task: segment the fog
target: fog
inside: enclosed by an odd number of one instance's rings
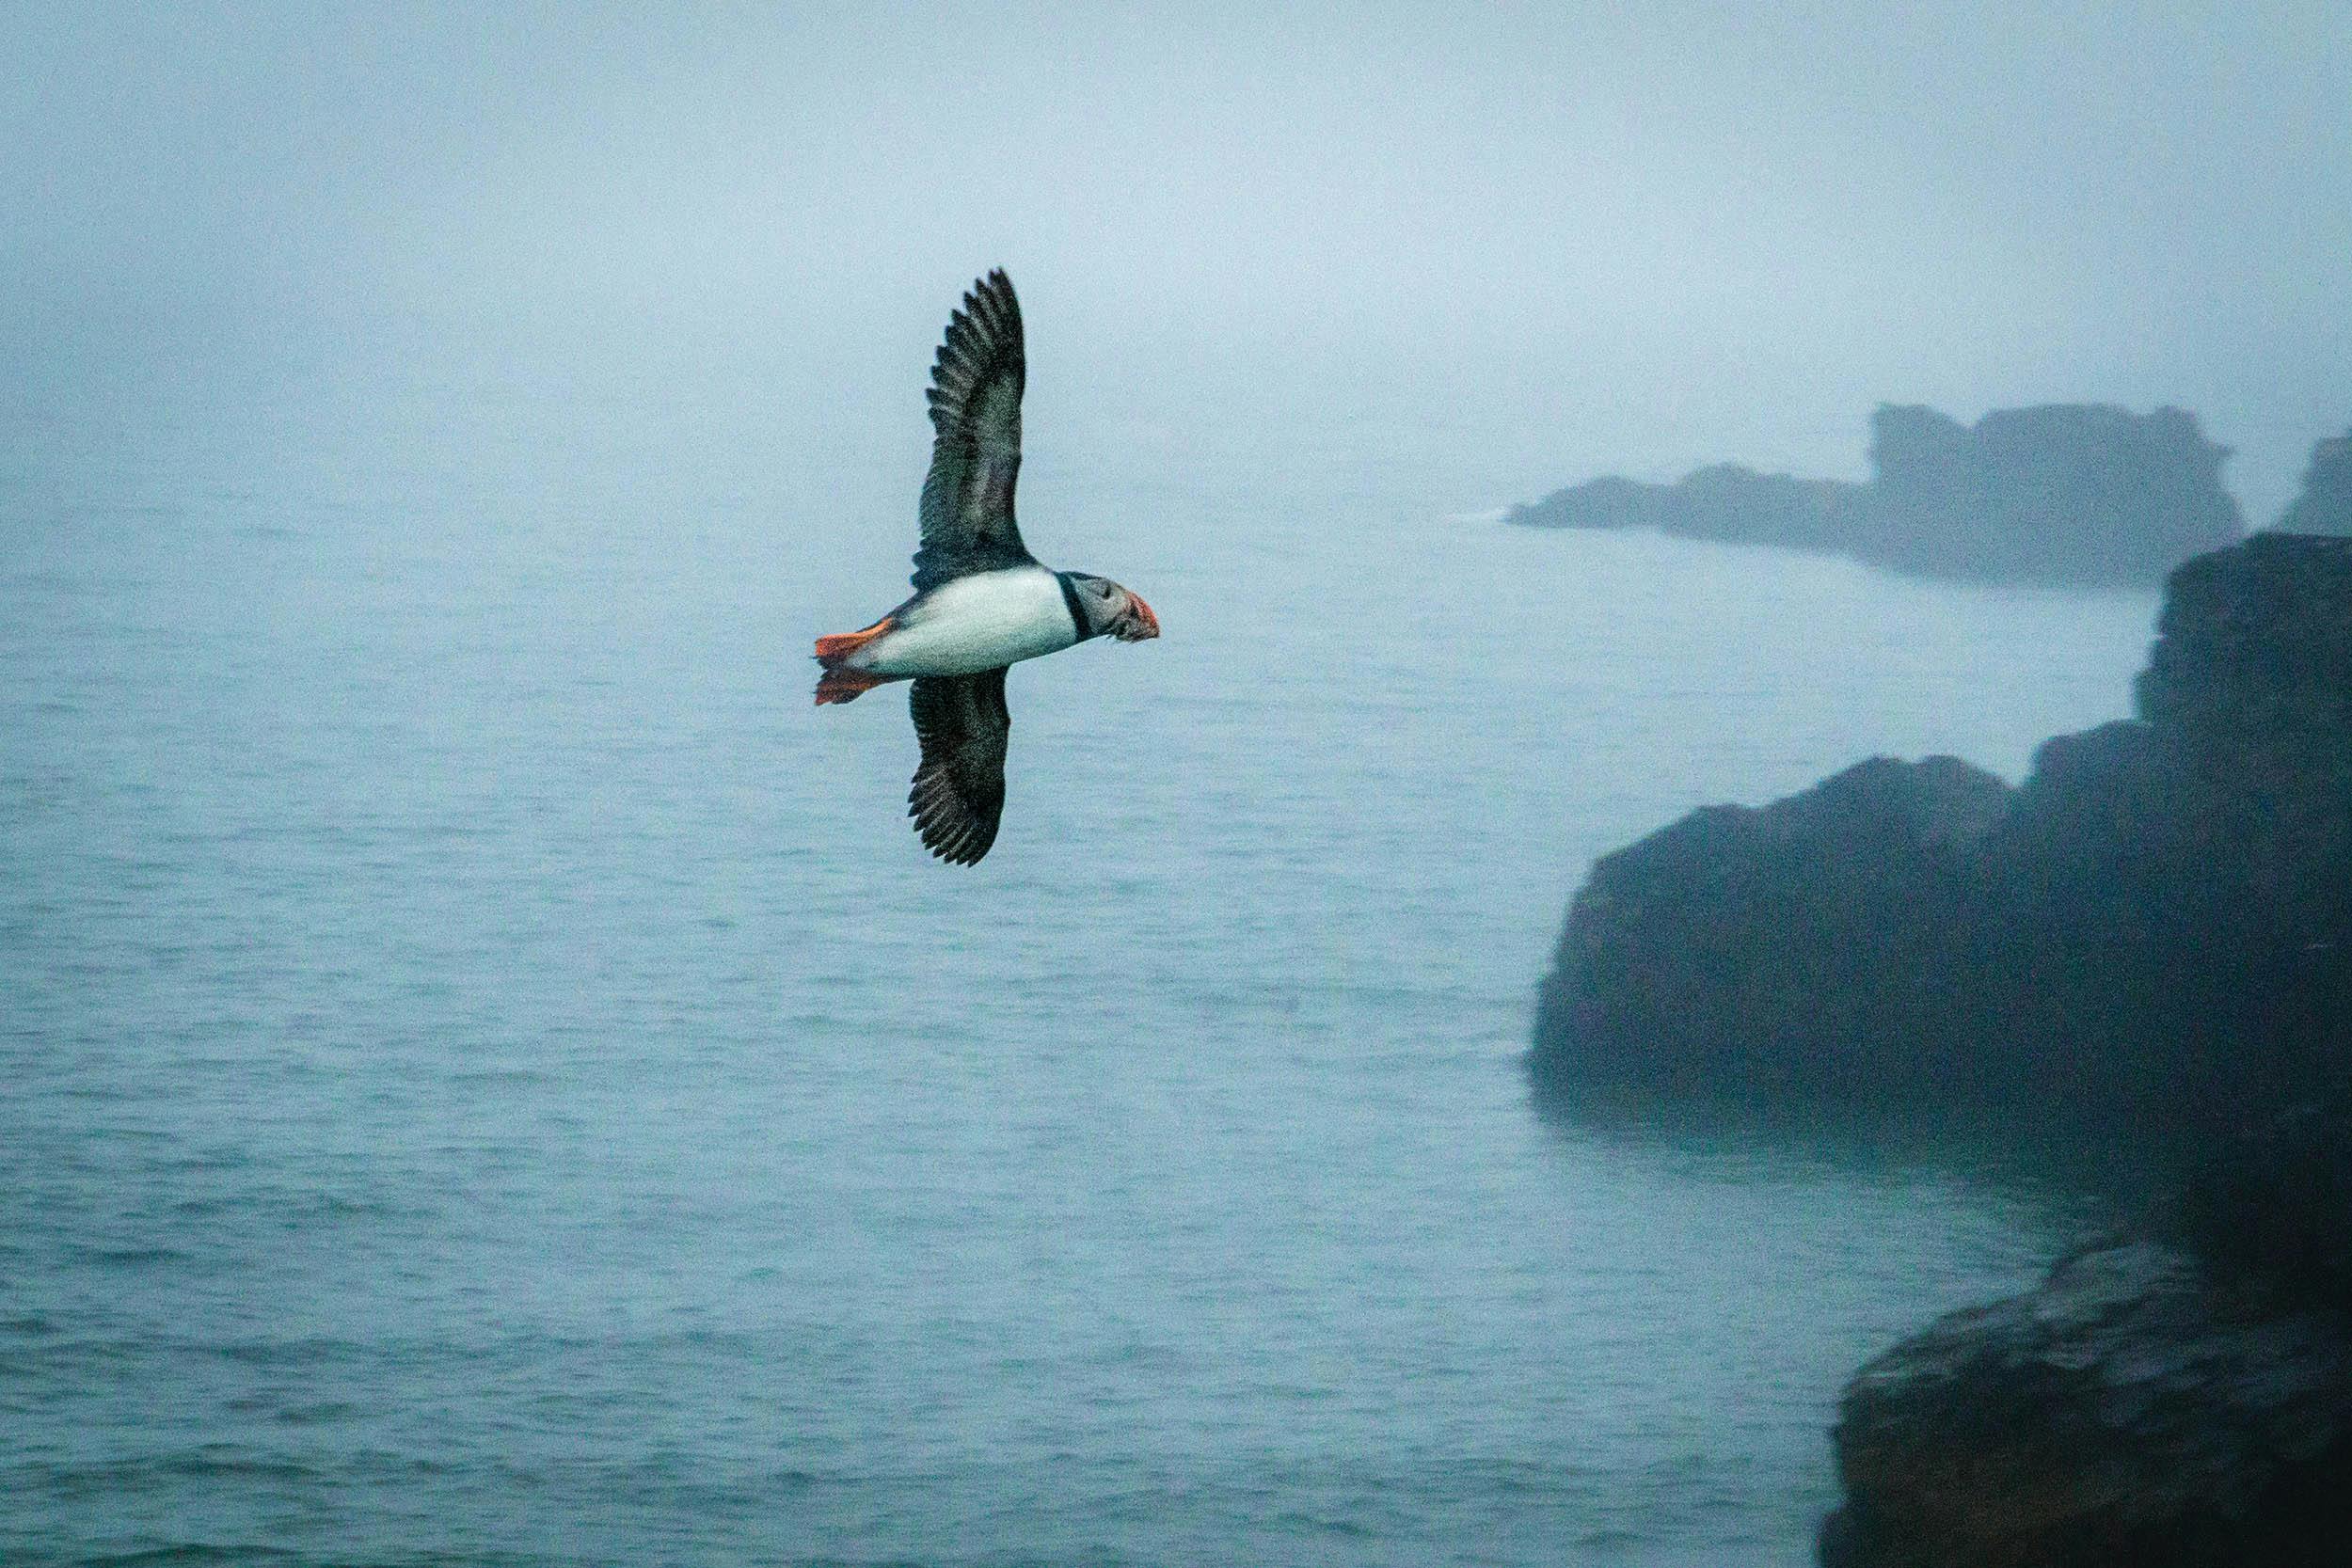
[[[1422,8],[739,8],[119,6],[17,8],[0,35],[0,252],[11,296],[0,314],[25,374],[56,361],[60,344],[128,363],[167,341],[208,352],[262,338],[320,345],[471,334],[763,345],[835,374],[914,373],[951,291],[990,263],[1010,269],[1063,375],[1184,383],[1213,401],[1248,383],[1267,400],[1342,395],[1486,423],[1569,480],[1602,467],[1661,476],[1714,457],[1852,476],[1875,402],[1928,402],[1968,419],[1991,406],[2059,400],[2188,406],[2240,453],[2231,476],[2257,523],[2284,504],[2310,443],[2352,410],[2352,12],[2338,5],[2035,4]]]
[[[2053,1166],[2131,1168],[2159,1095],[2238,1107],[2185,1069],[2319,1061],[2344,1006],[2344,546],[2234,533],[2279,515],[2316,440],[2352,421],[2352,19],[2340,0],[2278,6],[1862,4],[1305,8],[15,4],[0,18],[0,1561],[1047,1563],[1795,1563],[1842,1494],[1830,1432],[1855,1370],[1946,1312],[2026,1292],[2086,1227],[2087,1193],[2021,1165],[2013,1104],[2110,1108]],[[924,736],[898,689],[813,707],[811,639],[872,624],[901,598],[928,453],[923,380],[960,291],[1001,264],[1026,320],[1021,525],[1038,559],[1130,585],[1168,631],[1022,661],[1006,692],[1002,832],[977,867],[934,865],[904,816]],[[2220,1353],[2106,1332],[2187,1321],[2157,1296],[2097,1322],[2086,1385],[2130,1387],[2286,1343],[2232,1315]],[[1790,1089],[1746,1126],[1699,1094],[1618,1111],[1604,1091]],[[1552,498],[1549,528],[1503,526],[1504,507],[1552,494],[1654,502],[1628,527]],[[1903,1093],[1989,1135],[1903,1142]],[[2277,1014],[2278,1051],[2206,1052],[2222,1023]],[[2217,1199],[2201,1234],[2286,1236]],[[2260,1455],[2319,1450],[2265,1413]],[[2230,1410],[2280,1410],[2266,1366]]]

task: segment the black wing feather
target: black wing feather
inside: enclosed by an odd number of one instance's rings
[[[939,858],[956,863],[975,863],[987,854],[997,833],[1005,795],[1005,765],[1010,721],[1005,695],[1004,667],[967,675],[922,677],[913,681],[909,707],[923,755],[909,794],[909,816],[914,818],[922,842]]]
[[[1021,458],[1021,402],[1025,381],[1024,332],[1018,302],[1006,274],[996,269],[974,284],[949,324],[936,360],[927,396],[935,434],[932,460],[920,496],[920,546],[914,556],[914,586],[920,592],[970,573],[1032,563],[1015,524],[1013,498]]]

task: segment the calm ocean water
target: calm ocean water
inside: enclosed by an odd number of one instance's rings
[[[809,638],[864,623],[900,596],[925,440],[914,373],[840,396],[769,376],[478,359],[431,372],[310,367],[114,374],[9,395],[0,506],[0,1560],[384,1564],[1798,1563],[1833,1493],[1824,1428],[1850,1369],[1923,1318],[2029,1278],[2063,1228],[2030,1195],[1941,1169],[1658,1127],[1590,1132],[1537,1114],[1521,1066],[1533,994],[1568,895],[1592,858],[1710,800],[1764,800],[1867,753],[1953,751],[2017,776],[2036,738],[2121,713],[2153,602],[1929,587],[1778,553],[1503,529],[1481,511],[1573,476],[1571,455],[1376,404],[1281,413],[1208,396],[1136,404],[1040,374],[1022,513],[1039,553],[1136,586],[1161,613],[1163,641],[1084,649],[1017,671],[1007,829],[977,872],[930,863],[900,816],[914,752],[900,691],[813,710]]]

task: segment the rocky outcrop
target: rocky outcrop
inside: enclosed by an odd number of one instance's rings
[[[2205,439],[2193,414],[2168,407],[2141,416],[2110,405],[2048,405],[1987,413],[1972,429],[1925,406],[1882,407],[1873,419],[1871,512],[1893,566],[1926,575],[2075,584],[2154,584],[2172,565],[2196,553],[2228,546],[2244,533],[2240,510],[2219,483],[2229,450]]]
[[[2039,1289],[2005,1302],[1953,1313],[1867,1364],[1847,1386],[1832,1438],[1848,1501],[1821,1529],[1821,1560],[1832,1568],[1957,1568],[2340,1563],[2352,1555],[2352,1118],[2339,1106],[2297,1108],[2255,1133],[2224,1141],[2181,1187],[2131,1228],[2062,1259]]]
[[[1926,407],[1886,405],[1874,414],[1870,455],[1874,478],[1862,484],[1760,473],[1730,464],[1700,468],[1673,485],[1649,484],[1612,476],[1569,488],[1511,513],[1510,521],[1536,527],[1649,528],[1682,536],[1840,552],[1907,574],[1995,581],[2086,586],[2153,584],[2185,556],[2227,546],[2243,533],[2239,510],[2219,481],[2230,449],[2206,441],[2193,415],[2166,407],[2143,416],[2107,405],[2049,405],[1989,413],[1971,428]]]
[[[1506,520],[1533,528],[1650,529],[1680,536],[1719,542],[1769,544],[1830,552],[1853,550],[1866,533],[1859,511],[1867,487],[1844,482],[1803,479],[1725,464],[1698,468],[1673,484],[1651,483],[1611,475],[1558,491],[1533,505],[1513,508]]]
[[[1910,764],[1877,757],[1764,809],[1711,806],[1597,863],[1574,902],[1538,1009],[1536,1068],[1546,1081],[1618,1093],[1844,1101],[1860,1092],[1879,1096],[1888,1040],[1949,1039],[1949,1014],[1965,1000],[1950,990],[1952,929],[1968,909],[1973,849],[2004,814],[2011,789],[1999,779],[1948,756]]]
[[[1845,1390],[1832,1441],[1848,1500],[1820,1531],[1824,1568],[2136,1568],[2341,1564],[2352,1549],[2352,1320],[2332,1304],[2297,1298],[2150,1240],[2114,1240],[2064,1259],[2038,1290],[2009,1301],[1953,1313],[1867,1365]]]
[[[2334,1089],[2352,1066],[2352,540],[2268,534],[2185,563],[2171,577],[2157,641],[2135,691],[2139,718],[2047,742],[2016,791],[1947,757],[1913,765],[1877,759],[1763,811],[1711,807],[1600,861],[1573,903],[1540,997],[1532,1070],[1552,1098],[1700,1095],[1835,1115],[1984,1116],[2241,1127]]]
[[[2018,789],[1949,758],[1869,761],[1763,810],[1711,807],[1600,862],[1574,901],[1542,996],[1533,1069],[1555,1105],[1623,1096],[1724,1099],[1807,1119],[1942,1117],[2009,1132],[2062,1122],[2072,1149],[2172,1150],[2192,1173],[2120,1233],[2064,1258],[2034,1291],[1947,1316],[1865,1366],[1845,1391],[1833,1438],[1846,1501],[1820,1531],[1826,1568],[2318,1568],[2352,1555],[2352,539],[2266,533],[2185,563],[2170,576],[2155,643],[2134,691],[2137,718],[2045,742]]]

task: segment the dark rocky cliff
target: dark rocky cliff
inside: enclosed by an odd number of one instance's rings
[[[1872,1360],[1847,1385],[1832,1437],[1847,1502],[1823,1524],[1820,1552],[1826,1568],[2330,1568],[2352,1558],[2352,1122],[2339,1106],[2292,1112],[2252,1136],[2226,1141],[2175,1196],[2129,1228],[2062,1258],[2040,1288],[2007,1301],[1952,1313]]]
[[[1762,810],[1711,807],[1600,862],[1574,900],[1541,1001],[1533,1071],[1554,1101],[1730,1100],[1812,1118],[1941,1117],[2007,1134],[2062,1128],[2071,1149],[2169,1150],[2172,1185],[2111,1235],[2063,1259],[2034,1291],[1947,1316],[1867,1364],[1846,1388],[1832,1438],[1847,1498],[1820,1533],[1826,1568],[2177,1568],[2352,1561],[2352,538],[2266,533],[2185,563],[2170,576],[2156,641],[2134,691],[2137,718],[2045,742],[2018,789],[1949,758],[1868,761]]]
[[[1870,1362],[1846,1388],[1833,1439],[1849,1502],[1823,1525],[1820,1554],[1825,1568],[2280,1568],[2342,1564],[2352,1550],[2352,1320],[2332,1305],[2296,1299],[2152,1241],[2118,1237],[2063,1259],[2033,1292],[1950,1315]]]
[[[1872,481],[1862,484],[1759,473],[1732,464],[1703,467],[1669,486],[1609,476],[1564,490],[1511,513],[1510,521],[1534,527],[1650,528],[1683,536],[1846,553],[1876,565],[1918,575],[1996,581],[2086,586],[2154,584],[2170,566],[2195,553],[2227,546],[2243,533],[2239,510],[2219,481],[2229,450],[2206,440],[2193,416],[2170,407],[2139,416],[2112,406],[2059,404],[1992,412],[1971,428],[1922,406],[1882,406],[1872,418]]]
[[[2135,691],[2139,718],[2046,742],[2018,790],[1951,759],[1867,762],[1772,807],[1707,809],[1601,861],[1574,900],[1540,999],[1532,1069],[1553,1097],[1704,1094],[1839,1114],[2012,1115],[2082,1123],[2136,1120],[2244,1128],[2335,1084],[2352,1053],[2352,540],[2270,534],[2186,562],[2170,578],[2157,641]]]

